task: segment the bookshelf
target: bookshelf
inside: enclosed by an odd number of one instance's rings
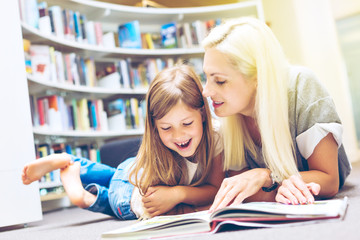
[[[54,6],[59,6],[62,10],[66,9],[63,15],[79,13],[87,24],[101,24],[101,39],[97,33],[93,41],[91,32],[86,32],[87,40],[80,36],[66,33],[67,26],[63,29],[65,34],[61,33],[48,32],[34,25],[34,19],[29,20],[26,16],[25,0],[20,0],[22,8],[22,19],[21,26],[24,38],[31,42],[31,46],[35,45],[48,46],[65,60],[65,55],[74,54],[85,61],[91,58],[89,62],[95,66],[97,74],[99,68],[110,63],[114,63],[121,79],[126,79],[122,64],[127,63],[128,71],[133,73],[128,76],[134,82],[137,77],[143,83],[143,74],[149,82],[161,68],[168,66],[180,59],[187,60],[194,65],[200,75],[202,64],[203,49],[197,44],[202,40],[198,28],[204,28],[210,21],[213,25],[218,20],[243,16],[253,16],[263,20],[264,18],[261,0],[248,0],[234,3],[215,6],[159,9],[134,7],[92,0],[69,0],[63,1],[47,0],[46,8],[38,7],[55,14]],[[33,133],[35,142],[38,146],[46,144],[49,146],[70,143],[74,145],[81,145],[86,144],[100,146],[107,141],[114,139],[141,135],[143,131],[143,124],[138,125],[134,128],[128,128],[128,124],[123,130],[113,130],[109,127],[105,129],[95,130],[94,122],[92,129],[82,130],[73,125],[73,129],[52,127],[46,127],[36,122],[41,118],[40,109],[36,119],[36,104],[39,104],[39,99],[48,99],[50,103],[50,96],[56,96],[57,101],[63,101],[66,107],[70,107],[69,99],[78,103],[84,98],[88,103],[101,100],[110,123],[109,105],[118,98],[134,100],[139,107],[140,111],[145,112],[140,103],[146,94],[148,82],[138,86],[134,84],[130,87],[109,87],[99,86],[100,79],[95,75],[95,84],[88,84],[85,76],[85,83],[71,83],[58,73],[42,78],[33,74],[28,74],[29,94],[33,100]],[[141,34],[148,34],[156,42],[156,36],[159,36],[161,27],[169,23],[176,23],[178,33],[181,26],[187,34],[182,43],[178,40],[178,48],[164,48],[158,45],[152,49],[147,41],[148,48],[127,48],[119,47],[119,44],[110,46],[101,40],[107,33],[116,36],[119,26],[133,21],[138,21]],[[62,185],[59,183],[40,183],[40,188],[49,188]],[[41,198],[50,201],[55,197],[48,198],[44,196]],[[101,126],[105,126],[100,117],[101,122]],[[73,115],[70,120],[75,122]],[[56,69],[61,67],[55,64]],[[63,194],[58,196],[63,199]],[[139,72],[139,78],[135,74]],[[124,122],[128,123],[127,117]],[[40,22],[38,16],[36,21]],[[37,0],[28,0],[34,2]]]

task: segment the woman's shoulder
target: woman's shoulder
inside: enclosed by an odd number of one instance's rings
[[[289,73],[289,92],[295,94],[299,100],[299,98],[306,101],[306,99],[311,101],[317,99],[326,97],[330,96],[326,88],[322,83],[314,72],[310,69],[306,67],[302,66],[291,66]]]
[[[297,88],[305,87],[311,85],[321,85],[321,83],[318,78],[314,71],[307,67],[301,66],[291,66],[289,72],[289,80],[290,86]]]

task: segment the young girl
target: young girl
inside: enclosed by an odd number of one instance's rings
[[[219,142],[219,137],[213,132],[209,108],[206,99],[202,95],[202,88],[200,80],[191,67],[184,65],[180,65],[161,71],[152,82],[146,97],[147,103],[145,130],[140,148],[136,158],[127,159],[115,169],[99,163],[95,163],[83,158],[79,158],[66,154],[54,154],[37,160],[25,166],[23,170],[22,179],[24,184],[28,184],[41,178],[45,173],[60,168],[63,185],[71,201],[78,206],[96,212],[100,212],[126,220],[130,219],[151,217],[167,213],[175,213],[193,210],[186,208],[179,210],[179,206],[192,206],[196,209],[205,209],[211,204],[224,176],[222,169],[222,146]],[[87,185],[84,190],[82,183]]]
[[[212,98],[216,116],[221,117],[224,138],[225,170],[229,170],[232,177],[225,179],[210,210],[215,210],[231,203],[237,204],[243,201],[260,200],[297,204],[302,203],[313,203],[315,194],[321,198],[329,198],[336,194],[350,172],[351,168],[342,144],[342,126],[331,98],[313,72],[306,68],[292,66],[288,63],[280,45],[270,29],[262,22],[254,18],[244,18],[228,22],[213,29],[203,42],[205,50],[203,69],[207,76],[207,82],[202,95]]]

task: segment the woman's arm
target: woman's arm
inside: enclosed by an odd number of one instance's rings
[[[300,172],[302,179],[294,177],[290,177],[289,179],[283,181],[282,185],[279,189],[276,198],[277,201],[285,203],[289,201],[292,203],[300,202],[304,201],[304,197],[307,198],[307,202],[313,202],[307,196],[306,192],[309,190],[320,198],[331,198],[337,194],[339,187],[338,158],[338,146],[332,134],[329,134],[321,140],[315,148],[311,156],[307,159],[308,163],[309,171],[304,171]]]
[[[177,204],[183,203],[195,206],[200,206],[209,205],[213,200],[225,175],[223,171],[222,162],[222,154],[220,154],[214,158],[212,166],[207,183],[200,186],[195,187],[187,186],[175,186],[171,187],[167,186],[160,186],[150,187],[149,189],[143,198],[144,207],[145,207],[147,211],[152,217],[163,214],[169,211],[174,208]]]

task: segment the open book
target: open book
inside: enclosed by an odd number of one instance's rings
[[[149,220],[141,221],[129,226],[108,232],[102,233],[102,239],[116,238],[137,239],[151,238],[191,234],[205,232],[214,233],[219,231],[222,226],[231,224],[230,225],[240,228],[279,227],[290,226],[327,220],[332,219],[342,219],[345,214],[347,206],[347,196],[343,199],[338,199],[317,201],[313,204],[299,205],[289,205],[272,202],[258,202],[244,203],[239,205],[226,207],[210,214],[208,211],[203,211],[187,214],[155,217]]]

